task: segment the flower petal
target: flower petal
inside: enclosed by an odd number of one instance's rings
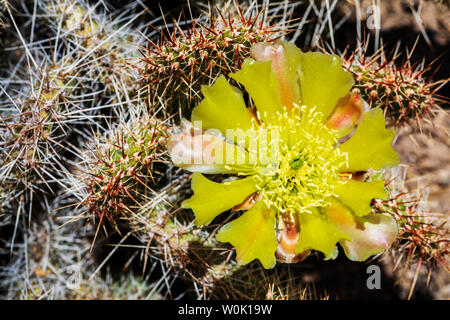
[[[371,203],[372,199],[379,199],[388,200],[388,194],[384,188],[384,182],[376,180],[369,182],[365,182],[354,180],[349,180],[344,184],[338,183],[335,187],[335,191],[338,196],[340,202],[341,202],[348,207],[358,216],[363,216],[370,213],[371,209]]]
[[[339,146],[340,151],[348,153],[348,166],[340,169],[347,171],[363,171],[371,168],[375,170],[392,167],[399,163],[399,157],[392,147],[392,141],[395,135],[394,131],[385,128],[385,119],[381,109],[376,108],[365,113],[364,119],[358,126],[354,134],[350,139]]]
[[[195,223],[197,226],[209,224],[213,219],[221,213],[241,203],[251,194],[258,190],[257,184],[261,181],[254,176],[228,182],[220,183],[214,182],[208,179],[199,173],[194,173],[192,179],[191,188],[195,194],[190,199],[183,201],[182,208],[193,210],[195,215]]]
[[[235,129],[240,128],[244,130],[249,130],[252,126],[252,122],[250,114],[246,107],[241,91],[229,84],[222,74],[211,87],[202,86],[201,91],[205,97],[199,105],[193,109],[191,119],[195,126],[195,121],[201,121],[202,129],[216,129],[220,130],[222,134],[226,134],[226,129]]]
[[[340,136],[343,136],[351,132],[355,125],[359,123],[363,119],[365,110],[365,103],[359,94],[351,93],[339,99],[336,106],[326,121],[326,126],[331,129],[340,130]]]
[[[278,80],[276,74],[273,72],[270,61],[256,61],[249,58],[244,61],[241,69],[235,73],[229,75],[231,77],[243,85],[255,104],[261,119],[265,122],[274,123],[278,117],[277,113],[281,112],[283,109],[278,93]]]
[[[321,112],[325,120],[330,115],[341,97],[345,96],[350,90],[354,83],[352,74],[345,71],[342,67],[342,61],[338,56],[334,55],[325,54],[317,52],[307,52],[301,54],[301,65],[299,74],[302,100],[302,104],[312,108],[316,106],[316,111]]]
[[[299,215],[300,229],[300,234],[297,246],[296,247],[296,253],[300,253],[311,249],[319,251],[324,254],[326,259],[333,259],[335,256],[335,248],[338,241],[346,236],[341,232],[328,220],[326,216],[322,215],[319,211],[316,210],[311,213],[302,213]]]
[[[251,210],[247,211],[240,217],[223,226],[217,234],[216,237],[219,241],[231,243],[236,249],[236,258],[239,264],[243,265],[249,263],[255,259],[259,259],[263,266],[267,269],[274,268],[276,261],[275,252],[277,248],[277,242],[275,230],[275,211],[265,205],[264,201],[259,201]]]
[[[351,213],[345,206],[338,202],[334,202],[325,209],[326,214],[331,222],[343,233],[349,236],[349,238],[340,240],[340,244],[343,248],[348,258],[353,261],[365,261],[371,256],[379,253],[390,247],[391,243],[396,239],[398,232],[398,228],[395,220],[391,217],[380,214],[370,214],[363,217],[359,217]]]
[[[293,44],[285,41],[279,41],[276,43],[257,43],[251,47],[251,54],[255,59],[257,61],[271,61],[272,70],[277,77],[278,83],[278,95],[282,105],[286,107],[288,110],[292,108],[294,104],[300,104],[300,92],[298,76],[298,70],[300,63],[301,50]]]
[[[250,174],[254,167],[247,151],[242,147],[226,142],[224,138],[210,132],[204,132],[193,127],[191,123],[187,121],[183,121],[182,126],[182,132],[170,136],[168,140],[168,151],[174,164],[179,167],[192,172],[199,172],[213,174],[221,174],[233,173]]]

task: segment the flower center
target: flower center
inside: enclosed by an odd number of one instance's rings
[[[266,183],[263,189],[263,198],[267,205],[274,206],[281,212],[311,212],[312,208],[326,206],[330,197],[335,196],[334,189],[336,184],[341,183],[339,169],[346,161],[347,157],[346,153],[342,153],[336,146],[338,141],[337,131],[327,128],[323,123],[323,116],[313,110],[306,111],[299,107],[292,112],[279,118],[284,120],[277,127],[280,133],[278,161],[271,173],[264,176]]]

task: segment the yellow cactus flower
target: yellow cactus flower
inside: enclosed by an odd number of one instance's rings
[[[278,259],[283,262],[302,261],[312,249],[322,252],[326,259],[334,259],[338,254],[337,243],[341,245],[350,260],[363,261],[389,247],[397,235],[397,225],[391,217],[372,213],[370,204],[373,199],[387,199],[383,181],[375,180],[368,182],[359,180],[360,173],[370,169],[377,170],[394,166],[399,162],[398,156],[391,146],[394,132],[386,129],[384,115],[380,109],[365,110],[364,103],[356,93],[349,93],[353,83],[353,75],[343,70],[341,61],[337,56],[313,52],[303,52],[292,44],[282,41],[275,43],[258,43],[251,50],[252,58],[245,60],[240,70],[230,76],[244,87],[249,96],[248,103],[239,89],[229,84],[224,76],[220,76],[211,87],[202,87],[204,99],[192,112],[192,122],[184,121],[182,131],[169,137],[169,152],[175,165],[193,172],[192,183],[193,196],[182,203],[182,207],[194,210],[196,225],[208,225],[221,213],[229,210],[244,211],[242,215],[223,226],[216,235],[218,241],[231,243],[236,249],[237,261],[243,265],[257,258],[265,268],[272,268]],[[227,174],[227,178],[219,184],[201,174]]]

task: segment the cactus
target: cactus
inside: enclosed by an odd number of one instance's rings
[[[45,50],[40,50],[32,57],[33,67],[21,64],[14,66],[13,77],[22,82],[26,79],[27,85],[20,87],[20,94],[16,93],[9,80],[4,82],[10,87],[6,102],[2,104],[0,129],[1,133],[0,182],[4,190],[2,205],[22,196],[22,202],[31,207],[32,198],[30,191],[42,190],[53,195],[56,189],[65,183],[61,180],[61,174],[66,170],[66,162],[76,154],[74,150],[86,134],[87,124],[95,127],[103,123],[94,118],[107,119],[103,114],[112,106],[121,105],[122,100],[129,99],[128,94],[133,88],[133,76],[126,70],[133,70],[127,64],[125,57],[131,59],[137,47],[129,39],[124,40],[121,32],[125,32],[131,38],[137,35],[127,30],[115,29],[105,16],[94,13],[84,1],[66,1],[62,4],[49,0],[38,2],[46,22],[46,28],[56,35],[58,47],[50,56]],[[30,58],[29,51],[33,44],[24,44],[28,49],[23,52],[24,57]],[[99,106],[97,100],[104,101],[105,106]],[[119,114],[121,110],[114,110],[114,114]],[[103,92],[99,98],[99,89]]]
[[[80,119],[74,113],[73,104],[68,103],[69,100],[76,101],[73,97],[68,75],[63,75],[62,68],[57,65],[52,65],[36,71],[35,75],[30,72],[32,79],[28,86],[24,86],[15,100],[11,100],[3,105],[5,107],[0,114],[2,121],[0,125],[1,138],[0,173],[0,181],[3,192],[3,206],[14,200],[28,204],[33,199],[32,193],[39,190],[49,194],[53,193],[60,171],[64,170],[64,155],[69,149],[65,142],[71,130],[70,125]],[[42,76],[38,73],[42,71]]]
[[[171,208],[179,199],[180,188],[188,181],[182,177],[171,181],[167,179],[167,174],[172,171],[166,158],[165,144],[168,125],[157,118],[143,115],[124,124],[118,124],[104,137],[94,138],[91,151],[84,156],[85,161],[79,164],[80,171],[73,174],[74,184],[74,191],[79,193],[80,204],[87,208],[97,222],[97,231],[93,241],[95,240],[101,227],[107,232],[109,226],[104,224],[105,220],[121,235],[131,229],[133,236],[149,248],[145,252],[144,271],[146,270],[147,260],[152,260],[154,256],[164,259],[166,268],[196,281],[208,269],[208,265],[222,264],[224,254],[215,254],[225,248],[210,238],[209,233],[193,226],[188,215],[175,214]]]
[[[448,80],[433,81],[426,76],[426,72],[430,71],[431,65],[424,67],[423,63],[416,66],[411,64],[409,59],[402,63],[398,62],[396,57],[389,59],[384,55],[383,51],[380,51],[375,54],[369,55],[363,54],[359,56],[355,53],[343,55],[344,67],[355,75],[355,89],[360,93],[362,97],[372,108],[381,107],[384,111],[391,124],[398,126],[413,122],[414,124],[418,124],[420,119],[427,118],[431,118],[440,108],[440,104],[447,103],[447,99],[439,95],[438,91]]]
[[[10,260],[6,265],[0,266],[0,285],[4,292],[0,292],[0,296],[4,299],[141,299],[163,299],[167,294],[157,282],[151,282],[148,278],[137,275],[129,271],[115,278],[108,269],[103,275],[95,274],[96,267],[94,259],[89,253],[92,230],[91,226],[84,227],[81,221],[66,223],[60,221],[58,216],[50,214],[40,221],[32,221],[30,227],[23,225],[24,238],[22,243],[17,244]],[[61,203],[59,197],[48,210],[52,213]],[[66,216],[71,212],[63,212],[61,216]]]
[[[135,17],[117,27],[114,18],[102,13],[96,12],[96,8],[91,6],[86,0],[66,0],[62,1],[46,0],[39,3],[42,11],[48,21],[51,32],[60,36],[60,41],[64,41],[64,49],[72,54],[74,61],[72,68],[77,68],[80,77],[85,78],[90,85],[94,87],[92,91],[103,90],[102,96],[115,95],[120,100],[121,96],[131,95],[136,85],[137,74],[132,67],[134,61],[139,55],[138,46],[142,39],[137,32],[132,31],[129,26]],[[101,83],[103,87],[96,87],[95,83]]]
[[[377,200],[372,203],[374,212],[383,212],[390,215],[396,220],[399,227],[399,237],[390,249],[380,258],[387,267],[387,271],[394,275],[402,297],[410,299],[418,286],[421,291],[430,287],[430,280],[441,273],[448,274],[449,270],[450,234],[445,215],[428,211],[429,204],[426,187],[419,186],[411,191],[411,187],[407,187],[406,168],[398,168],[390,173],[391,177],[388,185],[390,200]]]
[[[273,17],[265,18],[265,11],[261,8],[256,14],[252,11],[248,12],[237,7],[230,7],[230,2],[226,1],[223,11],[218,9],[193,21],[192,26],[183,30],[179,24],[175,23],[172,31],[167,30],[168,35],[161,31],[161,40],[157,43],[150,41],[139,68],[141,77],[147,85],[142,89],[149,97],[153,104],[163,103],[167,114],[179,111],[183,115],[201,100],[200,91],[201,85],[212,84],[218,75],[233,72],[239,69],[244,59],[248,57],[251,45],[257,42],[274,40],[288,34],[290,26],[281,23],[277,25],[270,24]]]
[[[133,212],[133,208],[139,205],[143,200],[153,196],[155,191],[151,190],[161,184],[166,169],[164,163],[164,151],[163,146],[165,142],[167,128],[164,123],[152,117],[147,117],[121,125],[111,133],[106,141],[96,141],[93,146],[96,159],[90,159],[90,180],[88,188],[88,196],[84,202],[99,219],[100,225],[105,217],[114,224],[117,219],[128,212]]]
[[[431,269],[441,266],[449,270],[450,239],[448,227],[445,223],[445,216],[427,211],[427,199],[424,190],[417,189],[413,192],[409,191],[405,184],[404,179],[406,171],[403,173],[396,173],[388,186],[391,195],[389,200],[378,200],[374,201],[373,206],[376,212],[384,212],[389,214],[396,219],[400,230],[400,234],[392,251],[396,257],[396,265],[399,265],[401,261],[406,268],[410,262],[419,262]]]

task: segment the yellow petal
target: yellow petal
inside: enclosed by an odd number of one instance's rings
[[[370,168],[376,170],[396,166],[399,162],[399,157],[392,147],[392,141],[395,135],[394,131],[385,128],[385,119],[381,109],[377,108],[371,110],[365,114],[363,121],[359,124],[353,136],[346,142],[339,146],[340,151],[348,153],[348,165],[340,169],[354,172],[366,170]]]
[[[341,232],[322,214],[316,210],[312,213],[302,213],[299,215],[300,229],[300,235],[296,249],[296,253],[300,253],[311,249],[319,251],[324,254],[326,259],[334,258],[335,252],[335,248],[338,241],[346,236]]]
[[[182,202],[182,207],[186,209],[193,209],[195,216],[195,224],[199,226],[208,224],[217,216],[221,213],[241,203],[251,194],[258,190],[257,184],[261,181],[254,176],[238,180],[234,180],[229,182],[219,183],[211,181],[199,173],[194,173],[192,179],[191,188],[195,194],[189,199]]]
[[[344,71],[341,60],[338,56],[334,55],[325,54],[317,52],[307,52],[301,54],[301,65],[299,74],[302,100],[302,104],[312,108],[316,106],[316,111],[321,112],[325,120],[328,117],[335,107],[339,99],[347,94],[353,85],[353,77],[351,73]]]
[[[380,214],[370,214],[363,217],[359,217],[350,212],[345,206],[337,202],[334,202],[326,208],[325,212],[329,220],[334,224],[337,229],[348,236],[349,238],[340,240],[339,243],[343,248],[348,258],[353,261],[365,261],[371,256],[379,253],[389,248],[398,235],[398,228],[395,220],[391,217]]]
[[[229,84],[222,74],[211,87],[203,86],[201,90],[205,97],[199,105],[193,109],[191,118],[193,123],[200,121],[203,129],[218,129],[225,135],[227,129],[235,129],[239,128],[245,130],[252,128],[252,122],[250,114],[246,107],[241,91]]]
[[[276,43],[258,43],[252,46],[251,51],[251,55],[258,61],[271,61],[272,70],[277,77],[278,83],[278,94],[281,104],[289,110],[296,104],[300,104],[300,91],[298,79],[298,70],[300,63],[301,50],[293,44],[285,41],[279,41]]]
[[[263,201],[259,201],[252,209],[246,212],[238,218],[223,226],[216,236],[219,241],[231,243],[236,249],[236,258],[239,264],[244,265],[256,259],[258,259],[266,269],[273,268],[276,263],[275,252],[277,248],[277,242],[275,230],[275,211],[267,207]]]
[[[372,199],[381,199],[385,200],[388,199],[388,194],[384,188],[384,182],[376,180],[371,182],[365,182],[353,180],[349,180],[344,184],[337,183],[334,190],[338,196],[339,201],[348,207],[358,216],[363,216],[371,212],[371,206],[370,206]]]
[[[252,98],[262,120],[266,122],[274,123],[278,117],[278,115],[283,109],[278,93],[278,80],[276,74],[273,72],[270,61],[256,61],[249,58],[244,61],[241,69],[235,73],[229,75],[231,77],[243,85],[251,98]]]

